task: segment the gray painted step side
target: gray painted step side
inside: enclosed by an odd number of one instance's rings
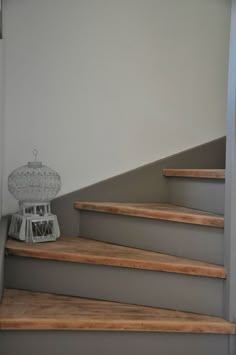
[[[169,198],[169,203],[177,205],[201,210],[214,213],[220,214],[224,214],[224,193],[225,185],[224,180],[208,179],[204,179],[176,177],[167,177],[168,184]]]
[[[228,335],[193,334],[171,333],[116,332],[58,331],[2,331],[0,334],[0,355],[43,355],[50,355],[229,355]]]
[[[189,258],[217,264],[223,265],[223,235],[224,231],[222,228],[218,228],[165,221],[119,215],[115,215],[106,213],[84,211],[80,213],[80,236],[121,245],[157,252]]]
[[[4,262],[5,250],[5,244],[7,239],[8,223],[8,217],[5,217],[0,220],[0,303],[1,303],[4,287],[4,268],[5,260]]]
[[[65,262],[9,256],[6,259],[6,287],[13,288],[76,296],[134,304],[164,308],[218,316],[223,316],[223,294],[224,280],[212,278],[192,276],[180,274],[125,268]]]

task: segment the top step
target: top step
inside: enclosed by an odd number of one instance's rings
[[[167,177],[184,177],[197,178],[216,179],[225,179],[225,169],[164,169],[163,171],[163,175]]]
[[[74,207],[81,210],[84,210],[100,212],[123,215],[156,219],[177,222],[192,224],[211,226],[215,227],[224,228],[224,216],[198,210],[182,207],[170,204],[150,203],[126,203],[104,202],[82,202],[78,201],[74,203]]]

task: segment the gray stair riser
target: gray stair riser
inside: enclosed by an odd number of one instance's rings
[[[127,332],[81,331],[0,331],[0,355],[43,355],[119,355],[215,355],[229,355],[228,348],[229,335],[170,333]]]
[[[23,289],[90,298],[157,307],[219,316],[223,316],[223,294],[224,280],[220,279],[154,271],[97,265],[46,260],[8,256],[6,264],[6,287]]]
[[[224,180],[210,179],[202,179],[175,177],[168,178],[169,199],[169,203],[177,205],[219,214],[224,214],[224,196],[225,184]]]
[[[224,232],[223,228],[219,228],[180,223],[128,216],[86,211],[80,212],[80,236],[121,245],[157,252],[169,254],[223,265],[223,249],[224,251],[223,238]]]

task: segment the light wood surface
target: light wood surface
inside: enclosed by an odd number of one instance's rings
[[[45,243],[29,244],[9,239],[6,245],[7,254],[34,258],[47,259],[71,262],[87,263],[91,264],[115,266],[119,267],[134,268],[159,271],[185,274],[221,278],[226,278],[224,267],[207,263],[179,257],[136,249],[128,247],[114,245],[98,241],[76,237],[63,237],[55,242]]]
[[[164,176],[173,177],[183,177],[198,178],[217,179],[225,179],[225,169],[165,169],[163,170],[163,174]]]
[[[84,202],[78,201],[74,203],[74,207],[78,209],[83,210],[102,212],[140,217],[164,220],[193,224],[211,226],[223,228],[224,226],[224,218],[223,216],[205,212],[188,208],[176,206],[171,204],[149,203],[126,203],[104,202]]]
[[[146,331],[169,332],[210,333],[231,334],[235,333],[235,325],[228,322],[221,318],[169,310],[103,301],[84,299],[75,297],[63,296],[26,291],[6,289],[2,303],[0,306],[0,329],[3,330],[76,330],[98,330],[121,331]]]

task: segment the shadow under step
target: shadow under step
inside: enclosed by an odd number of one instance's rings
[[[74,355],[80,353],[87,355],[103,354],[108,355],[132,354],[141,355],[145,354],[152,355],[157,352],[166,355],[180,354],[185,355],[227,355],[229,338],[235,333],[235,325],[220,318],[188,313],[102,301],[17,290],[6,289],[4,295],[3,302],[0,306],[0,331],[1,352],[10,355],[29,355],[33,353],[39,355],[43,353],[53,355]]]
[[[219,316],[223,316],[223,290],[226,274],[222,266],[201,262],[194,260],[129,248],[77,237],[64,237],[53,243],[26,244],[18,241],[8,240],[6,247],[8,255],[6,259],[6,283],[7,287],[78,296],[150,306],[202,313]]]
[[[209,212],[215,213],[224,214],[225,194],[225,169],[163,169],[163,175],[167,177],[169,196],[169,203],[175,204],[181,206],[198,209]]]

